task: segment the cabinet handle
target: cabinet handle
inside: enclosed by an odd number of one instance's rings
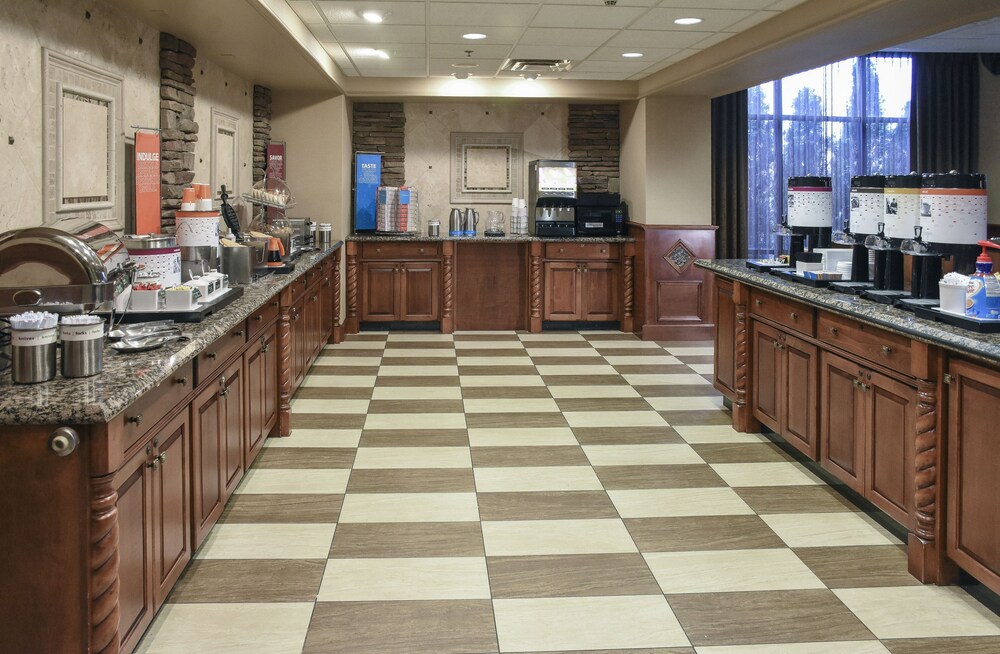
[[[158,469],[160,462],[159,456],[155,457],[153,457],[153,458],[148,464],[147,462],[147,467],[148,467],[155,470]]]
[[[254,320],[258,322],[263,320],[263,316],[261,315],[255,315],[254,318]]]
[[[279,301],[272,301],[270,304],[270,306],[274,307],[278,307],[279,305]]]
[[[162,452],[157,457],[160,461],[162,464],[167,458],[167,454],[166,452]]]
[[[830,330],[829,330],[832,335],[837,336],[839,333],[839,329],[836,327],[830,327]]]
[[[206,358],[213,360],[217,359],[218,354],[215,352],[211,352],[206,354]]]
[[[315,302],[318,300],[318,296],[314,296],[316,295],[312,296],[310,300],[311,302]]]
[[[791,320],[797,320],[799,316],[798,316],[797,312],[791,312],[790,315]]]
[[[565,249],[560,247],[558,251],[560,254],[565,252]]]
[[[224,397],[228,396],[229,392],[229,387],[224,387],[219,393],[220,397]]]
[[[244,336],[244,332],[241,330],[239,331],[233,332],[233,336],[236,337],[242,338]]]
[[[880,349],[882,349],[882,353],[887,356],[891,354],[893,352],[893,348],[890,346],[885,345]]]
[[[188,381],[188,377],[179,377],[174,380],[175,384],[183,386],[187,385]]]
[[[419,248],[419,254],[423,254],[425,253],[425,249],[423,248]]]
[[[128,417],[127,422],[137,425],[141,424],[143,420],[143,414],[136,414],[138,415]]]
[[[266,345],[262,346],[261,350],[263,353],[267,353],[269,351],[270,347],[269,345]]]
[[[763,305],[763,301],[759,299],[755,299],[754,301],[755,305],[759,307]]]
[[[379,254],[382,252],[381,248],[376,248],[376,253]]]
[[[158,438],[154,438],[152,442],[152,446],[155,448],[156,448],[160,445],[159,444]]]
[[[68,427],[59,427],[51,433],[48,441],[50,450],[58,456],[63,457],[67,456],[74,452],[79,443],[79,436],[74,430]]]
[[[606,249],[602,249],[601,248],[600,253],[605,254],[603,253],[607,253],[607,250]]]

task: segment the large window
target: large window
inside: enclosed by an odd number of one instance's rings
[[[879,54],[843,61],[751,88],[748,93],[748,190],[749,252],[751,259],[775,254],[779,245],[774,229],[785,212],[787,177],[803,175],[831,175],[834,191],[834,231],[843,229],[849,216],[850,177],[861,174],[904,174],[909,171],[909,127],[911,72],[910,57],[903,55]]]

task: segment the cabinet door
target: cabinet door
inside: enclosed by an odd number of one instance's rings
[[[277,326],[273,325],[264,331],[262,338],[263,342],[262,350],[264,355],[263,368],[263,432],[265,438],[269,435],[276,425],[278,417],[278,363]]]
[[[120,616],[119,631],[124,652],[133,648],[153,618],[155,607],[153,592],[152,549],[152,481],[151,468],[147,467],[152,458],[152,446],[142,449],[127,462],[116,475],[117,489],[119,581],[118,594]]]
[[[736,329],[735,306],[733,295],[733,282],[716,277],[716,319],[715,342],[714,371],[714,387],[730,399],[735,398],[735,345]]]
[[[305,298],[301,298],[291,307],[292,321],[290,330],[291,336],[291,356],[292,384],[293,390],[299,386],[305,374],[306,331],[305,303]]]
[[[886,513],[905,526],[910,527],[910,509],[913,503],[915,417],[916,413],[916,389],[890,378],[871,372],[866,374],[864,392],[867,404],[867,430],[869,440],[865,496]]]
[[[770,326],[754,321],[753,328],[752,355],[754,363],[752,367],[752,395],[753,415],[762,423],[777,433],[781,432],[780,406],[783,384],[783,361],[779,331]]]
[[[440,320],[441,293],[440,266],[439,262],[410,262],[402,265],[400,272],[400,308],[399,319],[405,321],[435,321]]]
[[[544,270],[544,301],[543,320],[564,321],[580,320],[581,314],[580,264],[573,262],[545,262],[543,266]]]
[[[247,377],[245,402],[246,428],[246,438],[244,450],[244,467],[248,469],[262,446],[265,435],[266,389],[267,382],[265,369],[266,357],[264,350],[265,335],[254,340],[244,355],[245,367]]]
[[[390,321],[397,320],[399,315],[399,299],[397,263],[393,262],[367,262],[362,265],[362,296],[360,312],[362,321]]]
[[[322,279],[320,292],[321,300],[321,347],[325,344],[332,334],[334,323],[334,302],[332,294],[333,290],[332,272],[328,272]]]
[[[818,350],[816,346],[784,333],[782,337],[782,353],[783,377],[781,404],[781,435],[793,446],[814,460],[818,459],[817,420]]]
[[[323,292],[321,287],[317,286],[307,300],[308,308],[307,312],[310,318],[309,323],[309,337],[308,360],[310,364],[314,361],[320,350],[324,339],[321,338],[322,326],[323,321],[321,297]]]
[[[153,499],[153,549],[154,597],[156,607],[160,606],[191,558],[190,483],[190,424],[186,410],[176,417],[154,437],[156,459],[152,459]]]
[[[618,272],[618,264],[610,262],[589,262],[582,265],[581,306],[581,319],[587,321],[612,321],[620,319],[619,294],[620,276]]]
[[[947,539],[949,556],[996,592],[1000,592],[1000,495],[997,491],[997,472],[1000,468],[1000,450],[997,446],[997,408],[1000,404],[1000,375],[997,371],[962,361],[953,361],[948,365],[952,380],[948,392],[949,403],[948,444],[948,484]]]
[[[225,397],[220,394],[221,386],[216,382],[212,382],[196,397],[191,406],[192,450],[192,498],[193,544],[195,549],[200,545],[222,512],[225,503],[223,465],[226,417]]]
[[[233,363],[226,371],[220,392],[224,399],[224,407],[225,422],[223,462],[224,488],[224,496],[227,500],[243,476],[244,443],[245,435],[244,404],[245,386],[241,359]]]
[[[864,397],[857,387],[858,377],[864,372],[852,362],[824,351],[821,356],[821,390],[820,461],[823,466],[853,490],[864,494],[864,460],[866,447],[864,409]]]

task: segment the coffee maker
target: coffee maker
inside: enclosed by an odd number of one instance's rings
[[[577,173],[575,162],[558,160],[533,160],[529,164],[528,214],[530,232],[536,236],[545,237],[576,236]]]
[[[830,176],[801,176],[788,178],[787,189],[787,212],[779,232],[789,237],[789,265],[793,274],[798,260],[803,253],[812,253],[815,248],[829,248],[832,233],[833,215],[832,182]]]
[[[885,179],[885,175],[863,175],[851,177],[849,225],[843,232],[834,236],[834,242],[852,246],[851,280],[834,283],[830,285],[831,290],[857,295],[874,287],[870,279],[869,252],[865,244],[867,238],[878,233],[879,224],[883,222]]]
[[[904,241],[913,238],[918,221],[920,205],[921,176],[915,172],[907,175],[890,175],[886,177],[883,220],[877,233],[866,238],[866,247],[875,254],[873,288],[863,292],[862,297],[884,304],[892,304],[909,295],[904,291],[904,261],[900,247]]]

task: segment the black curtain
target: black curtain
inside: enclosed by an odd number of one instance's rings
[[[713,224],[719,226],[716,235],[716,257],[725,259],[746,258],[748,254],[748,92],[744,90],[712,99],[712,204]]]
[[[910,153],[911,168],[918,172],[947,172],[951,170],[967,173],[979,172],[979,55],[972,53],[913,53],[912,58]]]

